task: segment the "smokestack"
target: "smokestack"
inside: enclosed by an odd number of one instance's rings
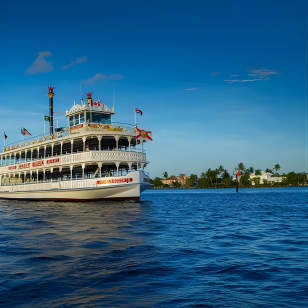
[[[53,98],[54,94],[53,89],[55,88],[50,86],[48,87],[49,91],[48,93],[49,101],[49,115],[50,131],[50,135],[53,135]]]

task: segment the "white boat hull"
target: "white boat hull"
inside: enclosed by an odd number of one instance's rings
[[[0,189],[0,199],[47,201],[85,201],[108,200],[140,200],[140,194],[143,190],[151,188],[152,186],[149,182],[149,178],[143,171],[129,172],[126,176],[112,177],[108,177],[91,179],[42,183],[24,184],[8,186],[2,186]]]

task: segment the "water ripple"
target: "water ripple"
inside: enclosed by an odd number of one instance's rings
[[[308,246],[307,235],[308,227],[307,188],[284,188],[280,189],[245,189],[236,194],[230,189],[148,191],[144,196],[144,201],[133,203],[128,202],[110,203],[40,203],[0,201],[0,307],[191,307],[308,307]]]

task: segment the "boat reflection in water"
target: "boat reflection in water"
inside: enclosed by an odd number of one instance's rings
[[[102,306],[106,301],[114,307],[115,298],[120,294],[122,300],[131,296],[131,288],[139,283],[139,276],[145,274],[153,256],[153,246],[147,244],[146,238],[151,236],[151,231],[147,229],[147,225],[151,225],[150,219],[146,214],[151,207],[151,202],[100,202],[87,204],[83,203],[56,203],[52,202],[38,203],[0,201],[1,223],[4,231],[0,237],[1,242],[6,241],[7,245],[2,252],[1,267],[5,270],[0,279],[0,284],[4,287],[0,291],[0,307],[2,303],[8,307],[16,306],[35,301],[40,303],[40,307],[56,307],[67,304],[74,305],[97,305]]]

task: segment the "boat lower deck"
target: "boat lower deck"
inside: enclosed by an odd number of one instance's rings
[[[23,184],[4,186],[0,186],[0,199],[35,200],[42,201],[40,200],[67,201],[91,201],[108,199],[109,200],[139,200],[142,191],[151,187],[148,176],[142,171],[136,171],[127,174],[126,176],[120,177],[110,177],[90,179],[51,182],[45,183]]]

